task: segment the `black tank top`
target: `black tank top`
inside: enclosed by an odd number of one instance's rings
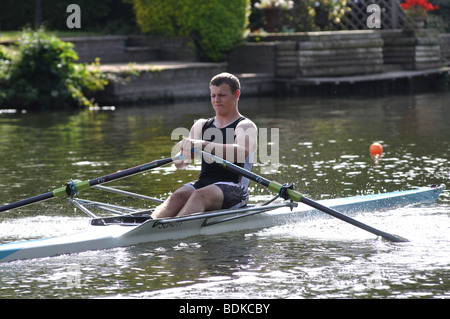
[[[228,170],[217,164],[206,162],[204,158],[202,158],[202,166],[199,178],[194,185],[197,188],[203,187],[218,182],[226,182],[239,183],[241,176]],[[229,125],[223,128],[217,128],[214,124],[214,117],[207,120],[202,129],[202,138],[203,140],[221,144],[235,144],[235,131],[237,124],[246,118],[241,116],[241,117]],[[243,167],[245,163],[234,163],[242,167]],[[222,154],[221,157],[226,158],[226,154]]]

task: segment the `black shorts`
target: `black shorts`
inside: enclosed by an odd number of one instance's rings
[[[212,184],[219,187],[222,191],[224,197],[221,209],[239,208],[247,205],[249,197],[248,192],[241,185],[230,183],[222,183],[221,182]],[[189,183],[185,184],[196,189],[203,188],[193,183]]]

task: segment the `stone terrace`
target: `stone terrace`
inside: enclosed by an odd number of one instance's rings
[[[208,83],[211,77],[220,72],[227,71],[235,74],[241,79],[243,96],[270,95],[281,92],[285,94],[322,94],[330,91],[338,92],[345,87],[344,94],[366,94],[376,87],[382,87],[384,92],[394,92],[404,86],[408,92],[425,85],[428,89],[437,86],[438,78],[450,71],[446,66],[448,59],[449,37],[424,31],[385,30],[387,31],[351,31],[313,32],[289,34],[272,34],[259,38],[254,37],[230,52],[226,63],[201,63],[197,61],[191,47],[185,39],[167,39],[160,37],[132,36],[117,36],[74,38],[64,38],[64,40],[73,42],[82,62],[93,62],[97,56],[101,61],[101,71],[111,73],[112,80],[105,91],[99,94],[97,98],[100,103],[128,103],[200,99],[209,96]],[[377,93],[379,89],[372,92]]]

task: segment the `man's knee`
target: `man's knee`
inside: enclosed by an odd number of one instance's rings
[[[187,201],[190,197],[195,191],[195,189],[191,189],[183,186],[174,192],[171,196],[172,197],[176,199],[181,200]]]
[[[183,186],[170,195],[168,199],[162,204],[158,206],[155,210],[152,215],[153,218],[161,218],[172,217],[176,216],[179,211],[185,204],[188,201],[195,189]]]
[[[191,196],[193,201],[198,201],[204,204],[205,208],[210,209],[214,208],[215,210],[219,205],[220,207],[223,200],[223,195],[222,191],[218,187],[214,185],[210,185],[210,186],[195,190]]]

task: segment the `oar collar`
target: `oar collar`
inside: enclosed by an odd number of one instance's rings
[[[79,194],[76,187],[76,182],[72,180],[66,184],[66,192],[68,196],[72,198],[77,195]]]

